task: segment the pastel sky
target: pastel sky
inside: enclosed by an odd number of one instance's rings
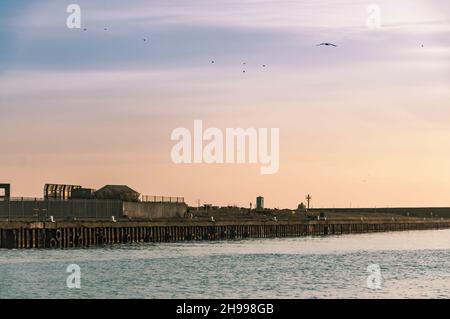
[[[369,1],[343,0],[129,0],[84,0],[56,1],[0,0],[0,182],[11,182],[13,196],[40,196],[45,182],[78,184],[94,188],[109,184],[126,184],[144,194],[182,196],[191,204],[204,203],[248,206],[258,194],[264,196],[267,207],[294,208],[310,193],[315,207],[450,206],[450,2],[446,0],[391,0]],[[205,127],[230,128],[280,128],[280,169],[276,175],[260,175],[260,164],[194,164],[176,165],[171,161],[170,152],[174,144],[170,139],[171,131],[178,127],[193,129],[194,119],[202,119]],[[82,29],[68,29],[66,8],[71,2],[81,5]],[[367,6],[375,2],[381,9],[381,28],[374,30],[367,27]],[[322,42],[334,42],[338,47],[315,46]]]

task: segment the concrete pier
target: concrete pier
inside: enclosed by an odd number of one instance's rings
[[[170,221],[162,222],[140,221],[119,221],[115,222],[95,221],[36,222],[18,221],[0,221],[0,248],[19,249],[46,248],[60,249],[73,248],[101,247],[107,245],[152,242],[173,242],[211,240],[230,240],[250,238],[266,238],[334,235],[392,231],[425,230],[450,228],[450,220],[423,220],[425,221],[359,222],[343,222],[311,221],[302,223],[289,221],[273,221],[263,222],[259,221],[223,222]]]

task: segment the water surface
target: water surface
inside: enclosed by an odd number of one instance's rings
[[[450,298],[450,230],[420,231],[362,234],[321,237],[313,237],[184,243],[165,243],[126,245],[93,249],[46,250],[0,250],[0,298]],[[69,264],[78,264],[81,269],[81,289],[68,289],[66,282],[67,276],[66,269]],[[367,266],[371,264],[377,264],[381,267],[382,281],[380,289],[370,289],[367,285]]]

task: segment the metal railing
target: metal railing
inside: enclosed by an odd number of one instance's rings
[[[184,203],[184,197],[179,197],[163,196],[143,195],[141,195],[140,201],[143,202],[150,202],[169,203]]]

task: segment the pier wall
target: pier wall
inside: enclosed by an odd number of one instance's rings
[[[158,219],[165,218],[169,219],[183,217],[187,209],[187,204],[180,202],[125,202],[118,200],[77,199],[63,200],[21,199],[21,198],[0,201],[0,218],[6,218],[10,220],[24,219],[37,221],[46,220],[51,216],[56,220],[79,219],[111,220],[111,217],[120,218],[124,217],[137,218]]]
[[[262,222],[221,223],[181,221],[177,222],[121,221],[115,222],[87,221],[57,222],[53,223],[45,222],[0,222],[0,248],[76,248],[99,247],[107,245],[149,242],[175,242],[209,240],[230,240],[252,238],[266,238],[335,235],[395,231],[421,230],[450,228],[450,221],[430,221],[397,222],[383,223],[385,222],[347,223],[318,221],[303,223],[281,222]]]
[[[123,215],[135,219],[135,218],[150,219],[175,218],[182,218],[184,217],[188,207],[185,203],[149,202],[123,202]]]
[[[333,214],[337,214],[341,216],[347,215],[366,214],[378,215],[383,214],[387,214],[405,216],[424,218],[437,217],[450,218],[450,207],[397,207],[385,208],[381,207],[379,208],[311,208],[309,211],[313,213],[323,213],[332,215]]]

